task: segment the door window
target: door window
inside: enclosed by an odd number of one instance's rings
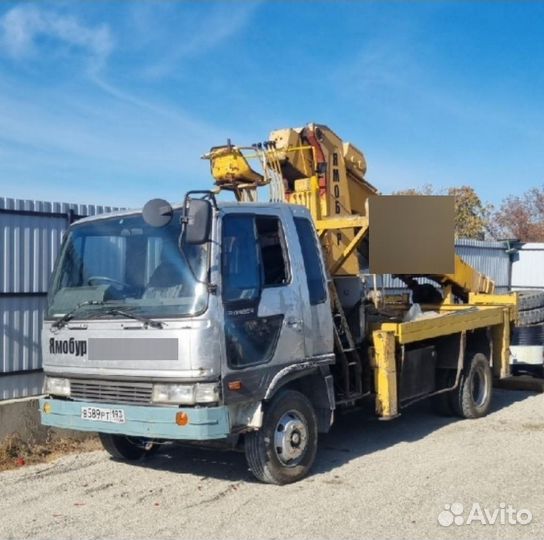
[[[225,329],[226,349],[228,364],[233,368],[242,368],[268,362],[274,354],[281,330],[284,317],[282,313],[265,317],[258,317],[258,304],[262,287],[275,287],[289,284],[290,278],[287,249],[279,217],[241,214],[231,214],[223,217],[222,234],[222,264],[223,300],[225,308]]]
[[[257,216],[256,223],[263,273],[263,287],[278,286],[287,284],[289,280],[287,255],[287,251],[283,232],[279,218],[271,216]]]
[[[326,301],[325,278],[319,252],[319,248],[313,226],[309,220],[305,218],[294,218],[295,223],[301,247],[310,302],[311,305],[316,305]]]
[[[250,215],[228,215],[223,218],[222,260],[223,299],[225,304],[244,300],[249,301],[255,300],[259,297],[261,283],[259,253],[254,218]]]

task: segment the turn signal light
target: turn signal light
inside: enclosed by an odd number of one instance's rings
[[[46,414],[50,413],[52,409],[52,405],[49,403],[45,403],[43,406],[43,412]]]
[[[189,418],[186,412],[179,412],[177,413],[176,414],[176,424],[180,426],[184,426],[188,424],[189,420]]]
[[[229,381],[227,385],[229,390],[233,391],[237,391],[241,390],[242,386],[242,384],[240,380],[236,380],[232,381]]]

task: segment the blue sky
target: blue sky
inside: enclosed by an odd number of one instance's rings
[[[312,122],[325,123],[366,153],[369,180],[385,193],[429,183],[439,187],[471,184],[484,200],[499,203],[503,197],[544,184],[544,2],[324,2],[104,2],[50,2],[0,3],[0,196],[46,200],[140,206],[155,195],[179,202],[185,190],[210,186],[208,164],[199,158],[211,146],[224,143],[228,137],[240,145],[266,139],[270,130]]]

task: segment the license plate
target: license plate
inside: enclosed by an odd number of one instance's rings
[[[125,423],[126,419],[125,418],[124,410],[120,409],[116,409],[93,407],[81,407],[81,418],[85,420],[107,422],[121,424]]]

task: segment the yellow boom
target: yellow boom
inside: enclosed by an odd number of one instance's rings
[[[234,191],[238,200],[256,201],[258,186],[269,185],[273,199],[306,206],[311,212],[326,255],[331,276],[359,275],[360,270],[357,250],[367,235],[369,227],[367,201],[370,196],[379,194],[378,190],[365,179],[367,166],[363,153],[353,145],[344,141],[329,128],[323,125],[309,124],[305,127],[280,129],[272,132],[268,142],[250,147],[237,147],[230,144],[214,148],[204,157],[210,160],[212,174],[218,187]],[[412,277],[427,277],[444,286],[446,290],[464,298],[470,293],[494,293],[494,282],[456,256],[454,274],[415,276],[401,276],[406,282]],[[256,172],[248,162],[253,159],[258,160],[263,173]]]

